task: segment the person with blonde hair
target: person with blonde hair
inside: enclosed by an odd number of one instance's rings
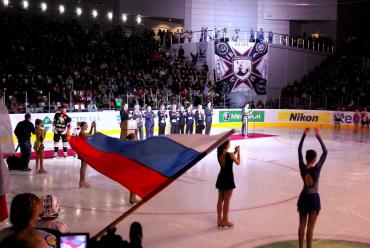
[[[43,123],[41,119],[36,119],[35,124],[35,133],[36,139],[33,147],[36,153],[36,173],[47,173],[47,172],[44,168],[43,164],[44,158],[44,146],[43,142],[45,138],[45,131],[43,127]]]

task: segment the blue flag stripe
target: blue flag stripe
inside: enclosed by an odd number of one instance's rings
[[[99,133],[95,135],[87,137],[87,142],[96,149],[108,153],[117,153],[125,157],[138,162],[145,166],[154,170],[166,177],[172,177],[175,175],[185,167],[192,161],[202,154],[190,148],[184,146],[164,136],[155,136],[143,141],[123,141]]]

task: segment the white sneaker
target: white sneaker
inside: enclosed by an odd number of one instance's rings
[[[68,157],[67,156],[67,152],[62,153],[64,154],[64,158]]]
[[[55,151],[53,157],[55,159],[57,159],[58,155],[57,151],[56,153]]]

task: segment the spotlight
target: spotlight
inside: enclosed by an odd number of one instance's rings
[[[44,13],[47,9],[47,4],[44,2],[42,2],[41,5],[41,9]]]
[[[78,8],[77,6],[76,11],[77,16],[81,16],[82,12],[82,10],[79,6]]]
[[[29,7],[29,2],[26,0],[24,0],[22,3],[23,8],[26,9]]]
[[[126,14],[122,14],[122,21],[125,22],[127,21],[127,15]]]
[[[65,12],[65,7],[63,5],[59,5],[59,13],[62,14]]]
[[[107,15],[108,19],[111,21],[113,18],[113,13],[112,12],[108,12]]]
[[[9,4],[9,0],[3,0],[3,4],[4,6],[8,6]]]
[[[99,15],[98,14],[97,10],[93,10],[92,13],[93,18],[95,18]]]
[[[139,14],[136,19],[137,23],[140,24],[141,24],[142,20],[142,18]]]

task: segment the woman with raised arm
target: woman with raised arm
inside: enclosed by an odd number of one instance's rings
[[[312,246],[313,232],[315,224],[321,208],[320,197],[318,191],[320,172],[323,165],[326,159],[328,152],[321,138],[319,133],[319,129],[315,128],[315,135],[321,145],[323,152],[318,162],[316,163],[317,154],[315,150],[306,150],[306,163],[304,163],[302,151],[303,142],[307,134],[310,130],[309,128],[305,128],[304,132],[298,147],[299,165],[300,172],[304,185],[300,195],[298,201],[297,205],[299,214],[299,227],[298,231],[299,243],[299,248],[303,248],[305,230],[307,225],[306,239],[307,243],[307,248],[311,248]]]
[[[235,225],[229,221],[228,216],[230,205],[230,201],[232,194],[233,190],[235,187],[233,171],[233,165],[234,161],[238,166],[240,163],[240,147],[236,146],[233,153],[229,153],[228,150],[230,146],[230,141],[228,140],[217,148],[217,155],[218,161],[220,165],[220,171],[217,178],[216,187],[219,193],[218,195],[217,210],[217,223],[218,227],[232,227]]]

